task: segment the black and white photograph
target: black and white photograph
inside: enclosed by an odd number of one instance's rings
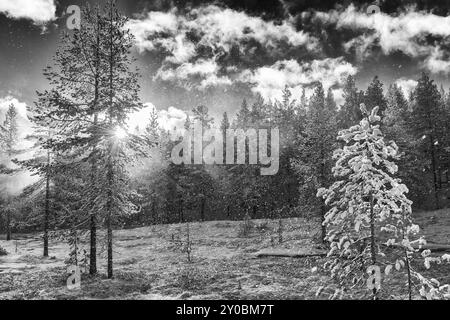
[[[282,308],[302,301],[335,300],[450,300],[450,2],[434,0],[321,1],[301,0],[0,0],[0,302],[23,300],[88,300],[167,301],[161,316],[201,318],[227,317],[273,318]]]

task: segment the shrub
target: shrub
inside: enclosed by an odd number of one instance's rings
[[[0,247],[0,256],[6,256],[8,253],[5,248]]]

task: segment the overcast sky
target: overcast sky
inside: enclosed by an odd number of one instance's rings
[[[449,6],[446,1],[379,1],[380,13],[367,15],[367,7],[373,3],[349,1],[278,0],[178,1],[135,1],[119,1],[119,6],[130,19],[128,26],[136,38],[134,53],[138,58],[142,74],[142,101],[163,111],[160,120],[170,122],[172,118],[183,118],[183,111],[200,104],[208,106],[215,117],[225,111],[235,113],[244,97],[251,101],[257,92],[267,99],[276,99],[285,85],[292,86],[294,97],[299,97],[304,86],[308,93],[317,81],[334,90],[336,100],[340,102],[342,83],[348,74],[354,75],[360,88],[364,90],[372,77],[378,74],[386,86],[397,81],[407,92],[423,70],[428,72],[448,90],[450,34],[450,19],[447,15]],[[12,101],[23,109],[37,99],[35,91],[47,88],[47,84],[41,70],[49,64],[57,46],[59,34],[66,28],[65,10],[71,4],[81,5],[87,1],[45,0],[0,0],[0,112]]]

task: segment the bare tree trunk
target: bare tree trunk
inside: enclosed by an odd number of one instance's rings
[[[326,234],[327,232],[325,224],[324,225],[326,210],[325,204],[322,200],[321,205],[321,237],[322,243],[326,243]],[[321,184],[323,187],[325,184],[325,159],[324,150],[322,146],[321,151],[321,158],[322,158],[320,170],[321,170],[320,174]]]
[[[412,283],[410,265],[410,261],[407,252],[406,247],[404,251],[405,253],[405,259],[407,272],[408,280],[408,299],[411,300],[412,300]]]
[[[90,225],[90,252],[89,256],[90,262],[89,273],[94,276],[97,272],[97,237],[96,233],[97,229],[97,218],[95,212],[91,212]],[[99,12],[97,12],[97,32],[96,36],[95,57],[95,92],[93,108],[97,108],[99,93],[100,59],[100,29]],[[97,172],[96,160],[94,157],[91,170],[91,185],[95,187]],[[96,128],[98,121],[98,117],[97,110],[94,110],[94,122],[93,124]]]
[[[9,209],[7,209],[6,214],[6,240],[9,241],[12,239],[11,232],[11,213]]]
[[[108,194],[107,217],[106,221],[107,225],[107,269],[108,279],[111,279],[113,276],[113,254],[112,245],[113,247],[112,238],[113,237],[112,230],[111,211],[113,208],[113,197],[112,190],[114,179],[113,165],[112,160],[113,147],[111,142],[110,146],[108,164],[108,173],[109,189]],[[113,39],[113,31],[112,29],[113,9],[111,5],[110,20],[110,24],[109,35],[110,39],[109,48],[110,53],[109,60],[109,99],[110,107],[112,110],[113,104]],[[112,122],[111,115],[110,116],[110,123]]]
[[[156,216],[156,200],[155,200],[153,201],[152,202],[151,218],[151,223],[155,223],[153,222],[157,221]]]
[[[89,271],[90,275],[95,275],[97,272],[97,250],[96,252],[97,244],[97,233],[96,235],[97,227],[97,220],[96,213],[91,210],[90,217],[90,242],[89,267]],[[91,185],[95,191],[96,180],[97,174],[97,167],[95,158],[91,168]],[[98,118],[97,113],[94,117],[94,125],[97,125]]]
[[[46,178],[46,187],[45,202],[44,223],[44,235],[43,239],[44,243],[44,250],[43,255],[44,257],[48,257],[48,237],[50,206],[50,175],[49,168],[47,169]],[[50,166],[50,151],[48,151],[47,154],[47,165]]]
[[[370,231],[371,251],[371,255],[372,265],[376,265],[376,253],[375,232],[375,224],[374,205],[374,201],[373,194],[371,194],[370,197]],[[377,298],[377,289],[373,287],[373,297],[375,301]]]
[[[181,198],[179,208],[179,215],[180,223],[183,223],[184,221],[184,216],[183,205],[183,201]]]
[[[109,153],[108,164],[107,168],[108,172],[107,175],[109,187],[108,193],[108,197],[106,209],[107,209],[106,217],[107,239],[107,276],[110,280],[113,276],[113,243],[112,220],[112,211],[114,206],[113,203],[113,195],[112,190],[114,182],[114,171],[112,160],[113,162],[112,156],[113,148],[111,142]]]
[[[434,196],[435,198],[435,209],[438,211],[439,207],[438,184],[436,170],[437,165],[436,164],[436,155],[433,136],[429,135],[430,140],[431,152],[431,163],[433,175]]]
[[[109,280],[113,277],[113,249],[112,251],[113,245],[113,238],[111,222],[111,214],[109,210],[107,220],[107,276]]]
[[[201,221],[205,221],[205,203],[206,201],[204,197],[202,197],[201,200]]]
[[[96,250],[97,244],[96,246],[97,240],[96,234],[97,226],[96,216],[95,214],[91,214],[90,225],[90,252],[89,257],[90,261],[89,272],[91,275],[95,275],[97,272],[97,255]]]

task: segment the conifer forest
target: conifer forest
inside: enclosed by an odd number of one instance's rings
[[[450,6],[441,0],[402,1],[186,0],[131,1],[119,0],[0,0],[0,300],[245,300],[250,301],[307,300],[450,300]],[[229,304],[221,312],[237,315],[261,315],[276,310],[276,304],[234,305]],[[221,311],[179,304],[172,314],[208,316]]]

